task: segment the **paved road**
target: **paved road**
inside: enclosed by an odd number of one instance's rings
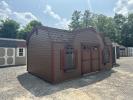
[[[108,71],[101,72],[94,75],[87,76],[69,81],[61,83],[56,85],[52,85],[36,77],[31,75],[26,72],[26,66],[10,67],[4,68],[0,68],[0,100],[72,100],[70,99],[77,100],[133,100],[133,57],[129,57],[125,58],[121,58],[118,62],[119,66],[118,67],[114,67],[112,70]]]

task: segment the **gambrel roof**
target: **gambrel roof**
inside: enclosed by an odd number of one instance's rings
[[[90,32],[90,30],[96,33],[97,33],[95,29],[91,27],[89,28],[82,29],[74,31],[65,30],[61,29],[53,28],[44,26],[41,26],[34,28],[31,33],[30,32],[27,38],[27,41],[29,41],[29,40],[32,35],[32,34],[37,33],[38,33],[38,31],[40,30],[39,29],[43,30],[43,32],[44,33],[41,32],[40,31],[39,33],[43,33],[42,34],[45,33],[47,33],[49,35],[49,39],[53,42],[69,42],[73,41],[75,37],[79,32],[83,32],[89,30]]]

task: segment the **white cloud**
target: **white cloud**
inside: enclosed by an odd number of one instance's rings
[[[66,29],[68,29],[68,26],[70,22],[70,20],[65,19],[67,18],[62,18],[60,15],[53,11],[52,7],[50,5],[46,5],[44,12],[46,14],[50,16],[54,19],[58,21],[55,25],[55,27]]]
[[[62,19],[62,20],[55,24],[56,27],[64,29],[68,29],[69,28],[68,25],[70,24],[70,20],[68,20],[65,18]]]
[[[37,20],[37,18],[30,12],[19,12],[13,11],[11,10],[9,5],[4,1],[1,1],[0,4],[0,18],[2,19],[4,19],[8,18],[13,19],[20,23],[22,26],[25,25],[32,20]]]
[[[133,0],[118,0],[118,2],[117,2],[115,7],[114,10],[115,13],[126,15],[129,13],[133,12]]]
[[[30,12],[13,12],[13,16],[15,19],[17,21],[23,25],[27,24],[28,23],[32,20],[37,20],[37,18]]]
[[[51,6],[50,5],[46,5],[46,7],[44,11],[44,13],[49,15],[54,18],[58,20],[61,20],[61,17],[53,11]]]
[[[10,8],[9,10],[9,6],[5,1],[1,1],[0,4],[0,17],[1,19],[5,19],[9,17],[12,12]]]

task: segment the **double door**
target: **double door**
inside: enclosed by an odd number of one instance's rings
[[[100,47],[96,46],[82,45],[82,49],[81,47],[82,51],[81,49],[82,57],[82,74],[85,74],[98,71],[100,69],[99,58],[99,48]]]
[[[15,63],[15,48],[2,48],[1,46],[0,51],[0,66],[14,65]]]

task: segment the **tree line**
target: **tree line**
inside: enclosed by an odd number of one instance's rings
[[[127,15],[128,16],[124,16],[121,14],[115,14],[115,16],[113,17],[109,17],[101,14],[97,14],[93,13],[88,10],[84,10],[86,11],[83,13],[80,12],[82,11],[76,11],[78,10],[74,11],[71,18],[71,22],[69,26],[69,29],[72,30],[76,30],[84,28],[93,27],[99,32],[102,32],[103,33],[113,41],[125,46],[133,46],[133,15],[132,13]]]
[[[81,11],[77,11],[77,10],[73,12],[71,19],[71,23],[69,25],[69,30],[76,30],[84,28],[93,27],[99,32],[101,32],[103,33],[113,41],[125,46],[132,46],[133,48],[133,15],[132,13],[127,15],[128,16],[124,16],[121,14],[115,14],[115,16],[113,17],[109,17],[101,14],[97,14],[93,13],[88,10],[85,10],[84,13],[81,13]],[[0,20],[0,37],[7,38],[13,38],[26,39],[27,34],[30,33],[33,28],[34,27],[43,25],[42,24],[42,23],[35,20],[34,20],[30,22],[24,27],[20,27],[20,24],[15,21],[10,19],[5,19],[7,20]]]
[[[15,38],[20,39],[26,39],[28,33],[30,33],[32,31],[33,27],[41,26],[42,25],[41,22],[39,22],[35,20],[34,20],[30,22],[24,27],[20,27],[20,24],[15,21],[10,19],[5,19],[7,20],[1,20],[0,23],[0,37],[5,38],[12,38],[17,39]]]

